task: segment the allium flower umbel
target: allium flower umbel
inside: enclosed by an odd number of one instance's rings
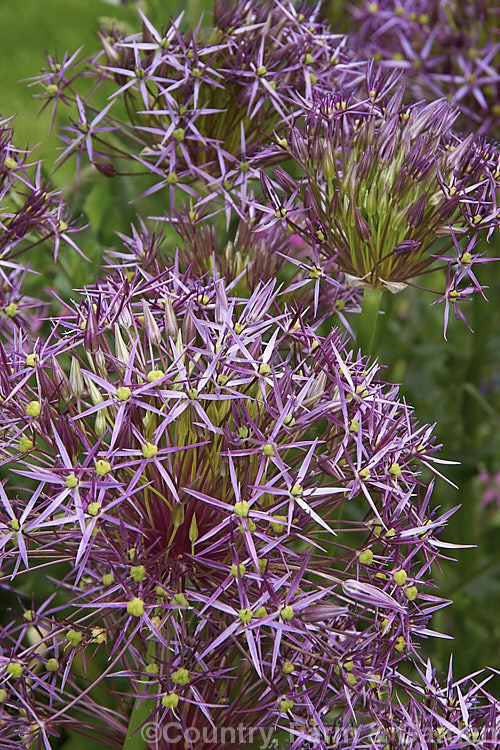
[[[191,727],[263,727],[278,739],[283,728],[292,732],[291,747],[325,747],[336,731],[340,748],[381,747],[371,740],[404,725],[420,731],[424,715],[432,734],[442,727],[460,738],[480,731],[495,716],[473,691],[456,704],[451,692],[440,692],[422,664],[427,699],[419,700],[419,685],[397,671],[402,659],[419,664],[419,642],[430,634],[430,615],[445,604],[433,587],[432,563],[440,555],[438,535],[450,514],[432,510],[431,489],[419,484],[420,466],[433,467],[435,446],[431,428],[416,425],[395,387],[381,384],[376,367],[347,353],[336,332],[323,338],[299,318],[279,313],[274,282],[256,288],[248,300],[233,298],[215,276],[202,287],[166,270],[161,277],[131,283],[117,274],[87,293],[56,322],[53,338],[28,365],[23,349],[2,356],[0,414],[3,456],[11,478],[0,487],[3,570],[24,609],[5,631],[0,662],[4,737],[50,745],[49,736],[65,725],[86,733],[99,730],[110,745],[118,747],[146,722],[177,720],[182,733],[176,745],[162,739],[154,748],[184,748]],[[26,599],[20,586],[26,571],[41,565],[60,583],[56,597]],[[99,687],[120,695],[112,710],[99,705]]]
[[[298,183],[281,171],[276,171],[276,190],[302,192],[305,213],[295,215],[289,208],[286,217],[314,247],[321,267],[321,258],[331,261],[350,278],[350,283],[398,291],[453,246],[452,234],[459,236],[470,230],[491,229],[499,223],[496,196],[500,175],[495,151],[481,140],[461,139],[451,131],[457,114],[443,101],[405,107],[400,89],[388,99],[377,96],[374,89],[364,102],[340,95],[320,97],[314,101],[305,127],[292,127],[287,150],[302,171]],[[269,178],[263,177],[264,187],[270,184]]]
[[[37,80],[45,87],[42,96],[49,102],[77,105],[77,118],[73,125],[62,128],[66,146],[60,159],[76,154],[79,161],[85,152],[91,163],[108,176],[134,169],[151,173],[155,179],[154,189],[183,190],[193,197],[206,182],[227,188],[255,176],[247,160],[290,114],[292,97],[298,92],[309,98],[314,90],[327,91],[350,66],[344,53],[345,37],[333,32],[318,19],[318,9],[304,7],[300,13],[292,2],[260,2],[245,0],[235,4],[215,3],[212,29],[182,32],[180,16],[166,28],[157,28],[142,14],[143,33],[126,36],[114,28],[101,30],[102,51],[90,60],[84,71],[73,73],[73,57],[67,60],[72,76],[54,78],[53,66],[49,66]],[[75,78],[92,78],[92,91],[84,98],[80,98]],[[111,94],[106,108],[96,108],[92,98],[102,88]],[[127,114],[123,117],[123,103]]]

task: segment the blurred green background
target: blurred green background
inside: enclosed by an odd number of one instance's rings
[[[14,125],[19,148],[27,145],[31,148],[40,143],[36,151],[37,156],[47,155],[54,158],[57,139],[54,134],[48,141],[50,114],[48,110],[39,115],[40,102],[32,97],[37,88],[29,88],[22,80],[36,75],[45,63],[44,50],[51,54],[57,51],[61,56],[67,50],[71,52],[83,46],[83,52],[91,52],[97,45],[96,33],[99,17],[112,16],[125,21],[133,21],[137,15],[133,6],[115,5],[99,0],[23,0],[19,3],[3,0],[0,4],[0,111],[2,117],[16,115]]]

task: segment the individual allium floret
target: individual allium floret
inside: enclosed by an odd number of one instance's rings
[[[406,706],[398,665],[405,660],[419,662],[419,641],[431,634],[430,616],[446,603],[433,588],[432,565],[440,555],[438,536],[452,511],[443,513],[431,508],[431,489],[421,484],[420,468],[435,466],[433,428],[416,425],[395,387],[382,384],[376,366],[347,352],[337,332],[322,338],[305,320],[279,312],[277,283],[258,284],[248,299],[235,298],[215,274],[202,284],[167,270],[150,280],[109,277],[56,320],[52,338],[27,357],[24,350],[5,353],[2,359],[0,417],[3,459],[11,478],[0,487],[3,568],[31,620],[15,619],[5,634],[0,673],[9,710],[3,725],[9,738],[30,730],[50,747],[49,735],[64,726],[84,732],[107,721],[106,739],[117,748],[148,722],[178,721],[181,745],[189,736],[188,728],[248,726],[292,732],[294,747],[307,747],[317,728],[321,748],[336,725],[370,724],[400,684],[399,705]],[[25,572],[39,564],[59,583],[56,599],[24,601],[19,585]],[[99,687],[119,696],[113,722],[95,706]],[[29,642],[30,622],[38,623],[36,641]],[[165,750],[173,745],[161,738],[154,748]]]
[[[443,101],[406,107],[402,102],[403,90],[399,90],[389,98],[380,101],[374,96],[362,101],[341,96],[321,97],[313,102],[306,127],[293,126],[288,139],[288,152],[301,171],[296,181],[282,171],[275,170],[276,190],[282,194],[301,191],[302,199],[294,201],[298,210],[288,208],[277,221],[287,221],[313,245],[321,268],[321,259],[327,259],[347,275],[350,284],[399,291],[453,246],[452,234],[460,236],[470,230],[484,229],[491,233],[500,220],[495,197],[500,176],[494,149],[469,137],[463,141],[451,131],[457,114]],[[307,209],[304,219],[300,211]]]
[[[460,109],[460,128],[466,131],[479,131],[498,138],[500,115],[500,41],[498,37],[499,7],[495,0],[467,0],[460,2],[435,2],[427,0],[379,0],[372,2],[356,0],[346,6],[345,11],[349,16],[349,45],[361,60],[376,59],[386,69],[401,71],[405,85],[413,98],[430,100],[445,97]]]
[[[357,79],[344,52],[345,38],[333,32],[319,20],[317,8],[297,7],[291,2],[261,2],[244,0],[235,4],[215,3],[212,29],[182,32],[179,17],[164,28],[157,28],[142,14],[142,33],[126,36],[115,28],[101,32],[103,51],[92,59],[79,76],[92,79],[92,91],[82,99],[74,78],[63,77],[54,60],[40,78],[45,97],[52,95],[54,101],[76,105],[75,123],[63,129],[66,146],[61,155],[61,161],[76,152],[79,162],[84,151],[92,164],[109,176],[122,172],[150,172],[156,180],[149,192],[166,187],[172,194],[179,189],[191,195],[202,194],[204,182],[220,181],[221,188],[234,183],[249,169],[248,160],[297,107],[294,103],[297,92],[310,98],[314,90],[326,92],[342,78]],[[108,93],[110,101],[103,109],[92,104],[94,95],[102,89]],[[66,68],[73,71],[74,56],[66,60]],[[128,114],[123,120],[123,103]]]

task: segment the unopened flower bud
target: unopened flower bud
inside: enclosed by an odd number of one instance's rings
[[[403,586],[406,582],[407,578],[407,574],[405,570],[401,568],[401,570],[394,571],[392,575],[394,582],[399,586]]]
[[[127,364],[130,356],[130,353],[123,339],[119,325],[115,323],[114,327],[115,349],[116,358],[123,364]]]
[[[164,313],[165,331],[167,335],[171,338],[175,340],[177,337],[179,332],[179,328],[171,299],[170,297],[165,297],[164,304]]]
[[[71,388],[73,393],[76,398],[80,398],[83,394],[85,389],[85,385],[81,371],[80,364],[78,360],[74,357],[72,357],[70,369],[70,375],[69,379]]]
[[[159,328],[148,304],[146,300],[143,297],[143,312],[144,324],[149,339],[152,344],[157,346],[161,343],[162,337]]]

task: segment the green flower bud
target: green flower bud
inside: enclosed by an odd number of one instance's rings
[[[275,454],[275,450],[276,446],[275,442],[274,444],[269,443],[265,445],[264,445],[262,449],[263,453],[267,456],[274,456]]]
[[[46,670],[50,672],[54,672],[58,670],[60,665],[59,666],[59,661],[55,658],[49,658],[46,663],[45,666]]]
[[[354,419],[352,419],[349,426],[349,430],[352,432],[357,433],[359,430],[359,424],[358,420]]]
[[[121,386],[117,388],[116,393],[117,398],[121,401],[125,401],[129,399],[131,395],[132,392],[130,388],[126,386]]]
[[[165,373],[161,370],[157,369],[159,370],[152,370],[147,373],[147,378],[148,382],[152,383],[157,381],[164,377]]]
[[[418,594],[418,590],[416,586],[411,586],[405,589],[405,593],[409,601],[413,601],[417,598]]]
[[[179,606],[185,606],[185,607],[189,606],[189,603],[183,592],[179,592],[174,594],[171,601]]]
[[[34,444],[32,440],[28,437],[24,435],[20,438],[18,445],[19,450],[23,453],[31,451],[34,447]]]
[[[115,579],[115,578],[114,574],[110,573],[108,573],[103,575],[101,579],[104,586],[108,586],[112,585]]]
[[[290,674],[294,672],[295,667],[293,663],[289,661],[285,661],[282,666],[282,670],[284,674]]]
[[[81,371],[80,365],[78,360],[74,357],[72,357],[69,380],[71,389],[76,398],[80,398],[83,394],[85,389],[85,385]]]
[[[25,412],[27,416],[34,417],[38,417],[41,412],[41,403],[38,401],[31,401],[26,407]]]
[[[394,463],[389,467],[389,472],[398,478],[401,476],[402,472],[400,465],[398,463]]]
[[[100,644],[106,641],[106,629],[102,627],[94,627],[91,632],[92,634],[92,642]]]
[[[99,513],[101,508],[101,504],[97,502],[91,502],[87,507],[87,513],[92,516],[96,517]]]
[[[277,515],[273,517],[274,519],[270,524],[272,529],[278,534],[283,533],[285,529],[285,525],[287,521],[287,517],[283,515]]]

